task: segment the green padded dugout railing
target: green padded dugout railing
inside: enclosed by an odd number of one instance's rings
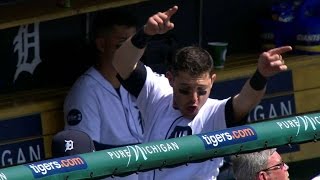
[[[79,155],[53,159],[0,169],[0,179],[6,179],[10,180],[19,179],[88,179],[97,177],[123,174],[142,171],[147,169],[162,168],[168,166],[186,163],[199,160],[205,160],[217,157],[245,152],[288,144],[301,143],[311,141],[316,141],[320,135],[320,111],[313,113],[288,117],[267,121],[216,131],[195,135],[137,145],[128,146]]]

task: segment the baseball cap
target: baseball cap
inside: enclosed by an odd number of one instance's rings
[[[86,133],[82,131],[76,130],[63,130],[54,135],[52,142],[52,155],[54,158],[73,155],[78,154],[86,153],[95,151],[95,148],[92,140],[90,136]]]

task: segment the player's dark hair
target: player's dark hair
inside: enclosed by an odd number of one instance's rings
[[[129,28],[133,28],[131,27],[137,28],[138,24],[138,22],[137,18],[134,14],[133,12],[126,8],[113,8],[106,10],[97,12],[93,17],[92,31],[91,38],[90,36],[91,42],[90,51],[94,56],[95,61],[98,62],[100,57],[100,53],[101,53],[96,47],[95,42],[94,42],[96,38],[99,38],[104,37],[110,34],[115,26],[125,26]]]
[[[195,46],[189,46],[180,49],[176,52],[172,60],[170,68],[169,68],[171,72],[175,75],[176,75],[180,72],[185,72],[192,76],[198,76],[205,73],[209,72],[211,76],[213,73],[213,62],[212,58],[209,53],[205,50],[199,47]]]
[[[93,24],[93,28],[94,38],[103,36],[107,33],[108,33],[112,30],[113,26],[117,25],[122,26],[133,27],[137,28],[138,21],[134,13],[126,9],[112,8],[114,9],[109,9],[106,11],[101,11],[96,14]]]

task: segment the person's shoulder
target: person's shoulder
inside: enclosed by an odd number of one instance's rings
[[[215,105],[217,105],[221,104],[226,103],[226,101],[230,98],[219,100],[220,99],[216,99],[208,98],[206,103],[204,104],[210,106]]]
[[[92,72],[91,74],[89,69],[87,72],[83,74],[76,80],[72,86],[69,91],[69,94],[90,94],[90,92],[94,92],[95,91],[91,91],[99,86],[99,84],[95,78],[93,77]]]
[[[90,82],[92,81],[88,78],[84,77],[80,77],[73,85],[69,91],[65,99],[65,103],[81,103],[93,100],[96,95],[94,90],[97,88],[95,84],[95,82]]]
[[[210,113],[218,111],[220,108],[221,110],[223,106],[224,107],[229,98],[227,99],[223,99],[221,100],[208,98],[206,102],[203,106],[202,109],[203,109],[202,112],[205,113]]]
[[[172,90],[171,86],[168,79],[165,74],[158,73],[153,71],[150,67],[147,67],[147,70],[150,75],[152,75],[155,83],[163,88],[168,88],[166,89]]]
[[[67,99],[80,98],[78,97],[84,98],[88,97],[91,93],[92,95],[92,89],[94,89],[94,87],[88,83],[83,79],[78,79],[74,85],[73,83],[73,85],[69,91],[67,97]]]
[[[315,177],[311,179],[313,180],[320,180],[320,174]]]

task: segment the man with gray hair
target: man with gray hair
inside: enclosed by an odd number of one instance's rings
[[[235,179],[240,180],[276,180],[274,179],[281,180],[285,180],[289,179],[289,171],[288,173],[289,166],[283,162],[282,158],[278,153],[275,148],[271,149],[268,149],[260,151],[244,154],[237,155],[232,157],[233,169]]]

